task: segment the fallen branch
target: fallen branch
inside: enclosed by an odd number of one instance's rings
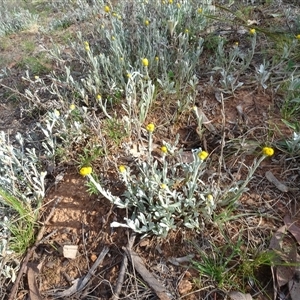
[[[29,263],[27,264],[28,268],[27,273],[27,277],[29,289],[30,300],[43,300],[43,299],[39,291],[38,286],[36,280],[36,276],[39,272],[38,265],[37,263]]]
[[[121,291],[123,284],[125,276],[126,269],[128,264],[128,258],[125,253],[122,263],[120,270],[120,271],[116,285],[115,289],[114,290],[114,294],[111,298],[111,300],[115,300],[119,299],[119,295]],[[127,245],[126,248],[131,249],[133,246],[135,239],[136,235],[134,234],[133,233],[130,237]]]
[[[170,300],[170,299],[166,292],[167,292],[166,288],[147,270],[142,260],[137,253],[128,248],[125,248],[126,253],[133,265],[136,270],[141,276],[146,283],[151,287],[156,294],[160,300]]]

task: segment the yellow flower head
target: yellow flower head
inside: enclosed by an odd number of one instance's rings
[[[189,33],[189,29],[185,29],[185,33],[188,34]]]
[[[107,4],[104,8],[104,10],[107,14],[108,13],[110,12],[110,8]]]
[[[173,4],[173,0],[169,0],[169,2],[168,0],[169,4]]]
[[[235,41],[234,46],[238,47],[239,46],[239,42],[236,42]]]
[[[112,15],[115,17],[117,17],[117,13],[114,12]]]
[[[162,189],[166,189],[167,187],[167,185],[163,183],[160,185],[161,190]]]
[[[146,130],[150,133],[154,132],[155,128],[155,125],[153,123],[149,123],[146,127]]]
[[[85,40],[84,45],[86,51],[90,51],[90,47],[88,42],[86,41]]]
[[[75,104],[71,104],[69,108],[72,112],[76,107]]]
[[[129,73],[128,72],[126,76],[128,77],[126,78],[131,78],[131,74]]]
[[[207,195],[207,200],[211,202],[213,201],[213,196],[210,194]]]
[[[201,151],[197,154],[199,159],[203,161],[207,158],[209,154],[207,154],[209,153],[205,151]]]
[[[256,31],[255,28],[251,28],[249,31],[250,34],[253,35],[257,32]]]
[[[180,3],[177,3],[177,8],[180,8],[181,7]]]
[[[155,60],[158,61],[159,59],[158,55],[157,57],[156,55]]]
[[[119,168],[119,172],[121,173],[125,173],[126,171],[126,167],[124,165],[120,165]]]
[[[197,12],[199,13],[197,14],[201,14],[203,10],[201,9],[203,8],[198,8]]]
[[[263,147],[262,152],[264,156],[272,156],[274,153],[274,149],[270,147]]]
[[[57,118],[58,116],[59,118],[60,114],[59,110],[54,110],[54,114]]]
[[[115,37],[113,36],[110,38],[113,40],[115,40]]]
[[[92,172],[92,167],[88,166],[86,167],[82,167],[79,172],[81,174],[79,175],[85,176],[90,175]]]
[[[168,150],[166,146],[162,146],[161,149],[161,150],[164,154],[168,153]]]
[[[300,40],[300,34],[298,34],[297,36],[296,34],[296,39]]]
[[[39,78],[40,77],[36,75],[35,77],[34,75],[35,80],[38,80]]]
[[[149,20],[145,20],[144,24],[147,26],[150,24]]]
[[[98,101],[101,101],[102,98],[100,94],[98,94],[96,98]]]
[[[149,63],[147,58],[143,58],[145,59],[142,59],[142,63],[144,67],[148,67]]]

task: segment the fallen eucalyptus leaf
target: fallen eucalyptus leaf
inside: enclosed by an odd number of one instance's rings
[[[252,296],[249,294],[245,294],[237,291],[233,291],[228,294],[231,299],[234,300],[253,300]]]

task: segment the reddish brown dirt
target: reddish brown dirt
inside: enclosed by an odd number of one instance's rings
[[[99,271],[109,268],[109,271],[105,273],[105,277],[111,281],[116,277],[115,273],[121,258],[118,249],[127,244],[127,239],[124,229],[112,230],[109,225],[114,220],[116,212],[112,211],[112,207],[107,200],[98,198],[95,196],[90,196],[87,191],[85,186],[86,180],[78,174],[73,172],[65,175],[63,180],[59,183],[57,187],[53,187],[45,200],[47,209],[44,213],[45,217],[49,212],[49,209],[55,206],[55,211],[47,227],[46,234],[56,232],[44,245],[40,245],[38,251],[40,257],[45,257],[40,278],[40,282],[41,292],[56,288],[66,288],[70,285],[71,281],[87,273],[93,263],[106,244],[110,247],[110,257],[106,258]],[[78,245],[78,253],[76,259],[67,259],[63,257],[62,252],[63,245]],[[100,285],[97,290],[98,296],[107,298],[110,294],[110,288],[106,284]],[[56,206],[55,203],[59,198],[59,202]]]

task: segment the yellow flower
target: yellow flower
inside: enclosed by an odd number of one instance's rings
[[[208,152],[204,151],[202,151],[197,154],[200,160],[204,161],[208,156],[209,155]]]
[[[155,125],[153,123],[149,123],[146,127],[146,130],[151,133],[154,132],[155,128]]]
[[[82,167],[79,172],[81,174],[79,175],[85,176],[90,175],[92,172],[92,167],[88,166],[89,167]]]
[[[300,34],[298,34],[297,36],[296,34],[296,39],[300,40]]]
[[[38,80],[39,78],[40,77],[36,75],[35,77],[34,75],[35,80]]]
[[[142,62],[143,66],[148,67],[149,63],[147,58],[144,58],[143,60],[142,58]]]
[[[155,60],[158,61],[159,59],[158,55],[157,57],[156,55]]]
[[[115,40],[115,37],[113,36],[110,38],[113,40]]]
[[[126,76],[128,77],[126,78],[131,78],[131,74],[129,73],[128,72]]]
[[[180,8],[181,7],[180,3],[177,3],[177,8]]]
[[[274,153],[274,149],[270,147],[263,147],[262,151],[263,155],[268,156],[272,156]]]
[[[59,118],[60,114],[59,110],[54,110],[54,114],[57,118],[58,116]]]
[[[162,146],[161,149],[161,150],[164,154],[168,153],[168,150],[166,146]]]
[[[234,46],[238,47],[239,46],[239,42],[236,42],[235,41]]]
[[[251,28],[249,31],[250,34],[253,35],[257,32],[256,31],[255,28]]]
[[[187,29],[185,29],[185,33],[188,34],[189,32],[189,30]]]
[[[107,14],[108,13],[110,12],[110,8],[107,4],[104,8],[104,10]]]
[[[117,17],[117,13],[116,15],[115,11],[112,15],[115,17]]]
[[[125,59],[122,57],[120,57],[120,60],[123,61]]]
[[[207,200],[211,202],[213,201],[213,197],[210,193],[208,196],[207,194]]]
[[[101,101],[102,98],[100,94],[98,94],[96,98],[98,101]]]
[[[76,108],[75,104],[71,104],[69,108],[71,111],[75,109]]]
[[[125,173],[126,171],[126,167],[124,165],[120,165],[119,168],[119,172],[121,173]]]
[[[198,8],[197,12],[200,14],[201,14],[203,10],[201,9],[203,8]]]
[[[169,4],[173,4],[173,0],[169,0],[169,2],[168,0]]]
[[[145,20],[144,24],[147,26],[150,24],[149,20]]]
[[[85,40],[84,45],[86,51],[90,51],[90,47],[88,42],[86,41]]]
[[[160,185],[161,190],[162,189],[166,189],[167,187],[167,185],[163,183],[163,184]]]

